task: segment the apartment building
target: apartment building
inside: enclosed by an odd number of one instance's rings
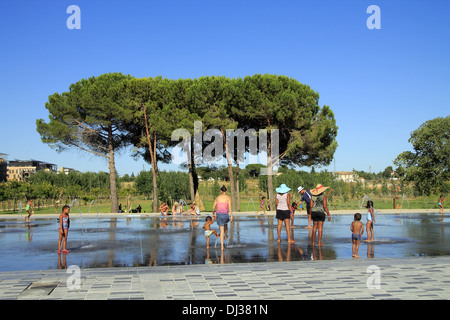
[[[35,173],[40,170],[50,171],[57,172],[57,165],[36,160],[16,160],[12,161],[9,161],[7,167],[7,177],[6,177],[8,181],[26,181],[29,176]]]
[[[0,153],[0,182],[5,182],[7,179],[7,154]]]

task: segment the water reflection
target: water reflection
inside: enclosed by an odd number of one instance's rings
[[[276,221],[273,216],[236,216],[234,221],[229,225],[225,251],[220,249],[220,242],[214,235],[210,236],[210,248],[206,248],[206,238],[202,227],[206,215],[194,220],[189,217],[146,218],[137,216],[105,218],[78,218],[76,214],[72,219],[67,246],[71,253],[57,255],[58,225],[56,219],[35,219],[28,223],[16,220],[0,220],[0,240],[2,244],[0,248],[0,271],[65,268],[69,265],[76,265],[86,268],[136,266],[178,265],[291,261],[333,259],[352,259],[350,225],[353,219],[352,215],[335,215],[331,222],[324,223],[323,247],[311,245],[312,231],[304,227],[308,224],[306,216],[297,215],[291,232],[296,242],[288,245],[286,234],[282,232],[282,243],[276,240]],[[375,239],[373,243],[360,243],[360,258],[450,255],[450,223],[446,216],[429,214],[425,215],[415,214],[413,215],[379,215],[374,226]],[[215,222],[211,228],[220,231]]]

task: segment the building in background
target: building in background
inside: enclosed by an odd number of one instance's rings
[[[4,182],[7,181],[7,156],[9,155],[2,153],[0,153],[0,182]]]
[[[69,172],[73,171],[77,172],[77,170],[71,168],[61,167],[58,170],[58,174],[67,174],[65,175],[69,174]]]
[[[16,160],[12,161],[9,161],[7,167],[7,181],[26,181],[28,177],[40,170],[55,172],[57,172],[57,165],[36,160]]]
[[[337,172],[332,172],[338,176],[336,177],[340,180],[342,180],[345,182],[354,182],[358,179],[358,175],[354,172],[342,171],[335,171]]]

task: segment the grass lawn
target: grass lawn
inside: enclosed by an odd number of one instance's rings
[[[434,197],[419,197],[410,199],[408,198],[403,199],[403,204],[401,198],[397,200],[397,204],[402,206],[403,209],[438,209],[437,201],[433,201]],[[75,205],[71,210],[71,214],[88,213],[109,213],[111,210],[111,203],[102,201],[102,203]],[[345,201],[341,198],[334,196],[328,204],[330,210],[360,210],[363,199],[349,199]],[[254,211],[258,210],[259,206],[259,202],[257,197],[250,198],[241,195],[241,212]],[[393,199],[388,197],[370,197],[374,204],[375,209],[393,209]],[[136,208],[140,204],[142,208],[142,213],[147,212],[151,212],[152,208],[152,201],[138,197],[132,198],[132,208]],[[56,209],[53,207],[40,208],[39,210],[35,207],[35,214],[55,214],[61,212],[61,205]],[[206,199],[202,201],[205,208],[204,212],[212,212],[213,199]],[[0,211],[3,214],[13,214],[12,210],[7,211]],[[127,202],[120,199],[124,210],[126,208],[125,203]],[[295,197],[293,201],[299,201],[299,197]],[[23,205],[22,214],[26,214]],[[185,206],[186,211],[189,206]],[[15,213],[17,214],[17,209]]]

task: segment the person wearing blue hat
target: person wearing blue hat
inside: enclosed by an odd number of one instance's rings
[[[288,239],[288,243],[292,243],[296,242],[290,237],[290,216],[292,209],[291,207],[290,194],[288,193],[291,189],[284,184],[281,184],[280,187],[276,188],[277,195],[275,201],[276,199],[276,217],[278,220],[277,230],[278,236],[278,242],[281,242],[281,231],[283,222],[284,222]]]

